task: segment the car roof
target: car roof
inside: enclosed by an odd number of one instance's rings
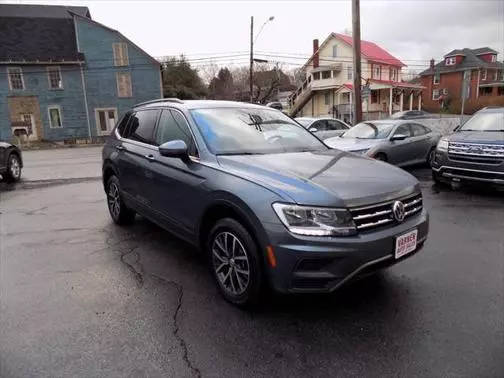
[[[504,107],[494,106],[489,106],[484,108],[477,112],[480,113],[504,113]]]
[[[190,100],[168,99],[160,99],[156,100],[150,101],[138,104],[133,107],[136,109],[147,108],[165,106],[188,109],[215,108],[241,108],[245,107],[249,108],[262,109],[275,110],[275,109],[261,105],[254,104],[242,102],[232,101],[208,100]]]

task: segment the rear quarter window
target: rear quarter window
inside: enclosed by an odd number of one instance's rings
[[[153,139],[153,134],[155,127],[157,119],[158,114],[158,110],[143,110],[137,112],[132,115],[130,120],[128,130],[127,129],[129,139],[137,141],[148,144],[154,144]]]

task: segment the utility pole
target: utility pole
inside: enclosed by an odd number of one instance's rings
[[[362,110],[361,87],[361,48],[360,25],[360,0],[352,0],[352,23],[353,45],[353,65],[354,71],[353,75],[354,101],[354,123],[358,123],[362,121]]]
[[[249,79],[250,100],[251,104],[253,101],[253,27],[254,19],[252,15],[251,17],[250,30],[250,58]]]

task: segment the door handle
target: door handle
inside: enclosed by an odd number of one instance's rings
[[[120,145],[116,145],[115,147],[117,149],[115,150],[122,151],[126,150],[126,148]]]
[[[154,156],[149,154],[150,155],[144,155],[144,158],[152,162],[157,160],[155,158]]]

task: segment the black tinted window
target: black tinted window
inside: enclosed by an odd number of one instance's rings
[[[126,137],[127,133],[126,127],[127,129],[128,122],[130,119],[131,113],[126,113],[121,120],[117,128],[119,135],[123,136],[121,137]]]
[[[325,120],[321,120],[313,123],[310,127],[310,129],[312,128],[316,128],[318,132],[319,131],[326,131],[327,129],[327,124]]]
[[[131,116],[130,124],[128,132],[128,138],[134,140],[145,143],[152,144],[153,138],[153,133],[156,122],[158,111],[156,110],[147,110],[143,111],[140,111]]]
[[[194,155],[196,150],[190,130],[184,117],[179,112],[175,111],[163,110],[160,119],[158,127],[156,132],[155,141],[158,146],[166,142],[176,140],[182,140],[186,143],[190,155]]]

